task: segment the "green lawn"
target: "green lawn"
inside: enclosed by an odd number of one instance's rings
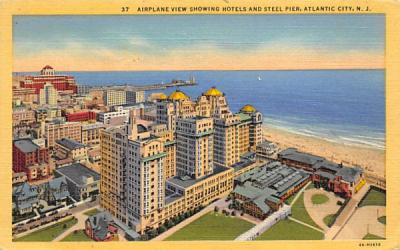
[[[312,219],[309,215],[304,205],[304,194],[303,192],[300,196],[292,206],[291,208],[292,212],[292,217],[303,222],[315,227],[320,228]]]
[[[323,218],[324,223],[329,227],[334,220],[335,218],[335,214],[330,214],[326,216]]]
[[[244,232],[248,230],[254,226],[254,224],[235,217],[226,216],[220,213],[209,212],[181,229],[166,239],[167,241],[198,240],[234,240],[238,236]]]
[[[383,224],[386,225],[386,216],[382,216],[378,218],[378,221]]]
[[[84,213],[85,215],[90,216],[96,214],[100,212],[97,208],[96,208],[89,210]]]
[[[307,186],[306,190],[313,189],[315,188],[315,186],[313,182],[312,182]]]
[[[288,219],[280,221],[258,237],[257,236],[256,240],[320,240],[324,239],[324,234],[320,232],[308,227]]]
[[[368,234],[370,233],[366,234],[363,238],[363,240],[377,240],[386,239],[383,237],[372,234]]]
[[[57,237],[59,235],[77,223],[77,219],[75,218],[71,218],[65,221],[59,222],[55,224],[39,230],[27,235],[14,240],[15,241],[51,241]],[[66,228],[63,227],[64,223],[66,226]]]
[[[62,241],[68,241],[72,242],[83,241],[94,241],[88,237],[85,233],[84,230],[76,230],[78,231],[74,232],[71,233],[61,240]]]
[[[386,206],[386,194],[383,192],[379,191],[375,189],[370,189],[362,201],[359,205],[359,207],[365,206],[369,206],[373,205],[378,206]]]
[[[326,195],[322,194],[314,194],[311,198],[312,203],[317,205],[322,204],[323,204],[329,201],[329,199]]]

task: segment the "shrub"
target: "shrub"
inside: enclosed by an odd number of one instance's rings
[[[234,208],[233,207],[233,204],[229,204],[228,207],[230,209]]]
[[[227,215],[227,212],[224,208],[222,211],[223,214]]]
[[[343,202],[339,200],[338,202],[337,200],[337,205],[342,206],[343,204]]]
[[[170,228],[174,226],[176,224],[172,221],[174,220],[168,220],[167,225],[168,228]]]
[[[231,214],[231,216],[236,216],[236,215],[235,211],[232,211]]]
[[[218,212],[219,210],[219,209],[216,205],[214,208],[214,212]]]
[[[150,239],[149,238],[147,234],[144,234],[140,236],[140,240],[142,241],[146,241]]]
[[[166,231],[168,229],[166,227],[162,225],[162,227],[161,225],[158,229],[158,233],[160,234]]]
[[[240,215],[243,216],[244,216],[244,212],[242,211]]]
[[[67,227],[67,225],[65,224],[63,224],[63,229],[66,229]]]

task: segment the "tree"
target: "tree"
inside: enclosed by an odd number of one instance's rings
[[[65,224],[63,224],[63,229],[66,229],[67,227],[67,225]]]
[[[218,212],[219,210],[219,209],[216,205],[214,208],[214,212]]]
[[[235,211],[232,211],[231,214],[231,216],[236,216],[236,215]]]

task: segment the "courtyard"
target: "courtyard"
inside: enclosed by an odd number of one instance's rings
[[[238,217],[240,216],[235,216],[225,215],[219,212],[209,212],[198,219],[187,225],[170,236],[165,240],[170,241],[177,241],[204,240],[234,240],[238,236],[248,230],[255,225]]]
[[[318,231],[294,221],[289,219],[280,221],[255,239],[257,240],[320,240],[324,239],[324,235],[322,232]]]

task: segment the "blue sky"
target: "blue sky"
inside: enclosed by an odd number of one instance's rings
[[[307,53],[327,53],[331,59],[336,54],[367,54],[372,56],[383,57],[384,49],[384,25],[385,20],[383,15],[204,15],[172,16],[133,16],[15,16],[13,20],[13,34],[14,54],[18,68],[28,69],[32,66],[17,61],[29,58],[28,62],[45,63],[46,55],[60,53],[60,56],[71,54],[71,58],[67,58],[65,65],[60,62],[56,62],[60,68],[70,69],[73,65],[68,65],[79,60],[79,55],[93,56],[93,60],[104,60],[97,51],[106,51],[111,57],[115,56],[121,59],[125,53],[129,57],[137,57],[136,66],[139,60],[146,61],[139,67],[146,67],[150,63],[154,64],[157,57],[164,63],[170,61],[179,66],[177,62],[181,55],[182,61],[197,64],[188,60],[191,54],[197,59],[208,60],[200,54],[209,55],[216,54],[220,57],[211,58],[210,63],[219,61],[225,57],[242,55],[246,57],[258,54],[268,56],[265,51],[279,51],[282,55],[287,57],[301,50],[303,57]],[[105,66],[99,62],[99,68]]]

